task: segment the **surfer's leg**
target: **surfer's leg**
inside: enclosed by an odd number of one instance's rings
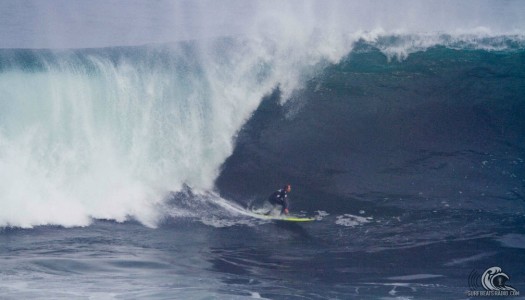
[[[280,215],[280,213],[282,210],[282,206],[277,204],[278,205],[274,205],[265,215],[276,216]]]
[[[274,211],[277,204],[273,198],[271,196],[268,200],[268,202],[269,202],[271,206],[268,212],[267,212],[263,215],[272,215],[270,214]]]

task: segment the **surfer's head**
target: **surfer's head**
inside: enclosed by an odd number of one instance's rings
[[[291,185],[290,184],[286,184],[284,187],[284,189],[286,192],[290,192],[291,190]]]

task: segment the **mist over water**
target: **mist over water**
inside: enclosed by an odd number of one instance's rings
[[[525,9],[522,1],[467,0],[459,2],[450,0],[446,1],[301,1],[196,1],[127,1],[124,6],[121,2],[99,0],[86,2],[61,0],[52,2],[32,1],[7,1],[0,4],[2,15],[0,19],[0,48],[87,48],[173,42],[184,40],[199,40],[223,36],[280,37],[280,42],[313,34],[322,39],[332,35],[368,33],[399,34],[430,33],[509,35],[522,34],[525,30]]]

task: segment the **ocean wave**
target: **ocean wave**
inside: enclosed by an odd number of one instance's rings
[[[66,226],[86,226],[93,217],[121,221],[134,218],[149,226],[154,226],[161,216],[158,208],[170,192],[181,190],[185,184],[197,189],[212,191],[226,159],[232,154],[238,134],[265,97],[277,91],[279,106],[287,109],[307,104],[299,94],[313,82],[331,75],[331,70],[360,64],[370,71],[380,65],[383,71],[400,66],[381,62],[383,58],[405,60],[418,51],[426,52],[439,46],[454,49],[485,51],[520,52],[523,48],[522,36],[450,35],[397,35],[362,33],[350,35],[343,33],[327,35],[316,30],[281,43],[283,36],[233,37],[150,46],[68,50],[34,50],[0,49],[0,89],[2,93],[0,117],[0,201],[6,209],[0,212],[0,226],[16,226],[27,227],[46,224],[58,224]],[[437,62],[432,51],[419,64],[401,63],[421,71]],[[314,93],[328,91],[337,80],[317,83]],[[498,76],[499,71],[493,72],[484,68],[473,71],[475,76]],[[356,79],[355,89],[339,91],[352,95],[371,83],[360,84]],[[378,50],[383,56],[378,60],[370,60]]]

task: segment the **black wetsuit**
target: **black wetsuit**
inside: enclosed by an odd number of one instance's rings
[[[287,208],[288,210],[289,203],[288,205],[287,193],[285,189],[279,189],[279,190],[275,192],[269,197],[268,201],[273,205],[281,205],[282,207],[281,213],[283,213]]]

